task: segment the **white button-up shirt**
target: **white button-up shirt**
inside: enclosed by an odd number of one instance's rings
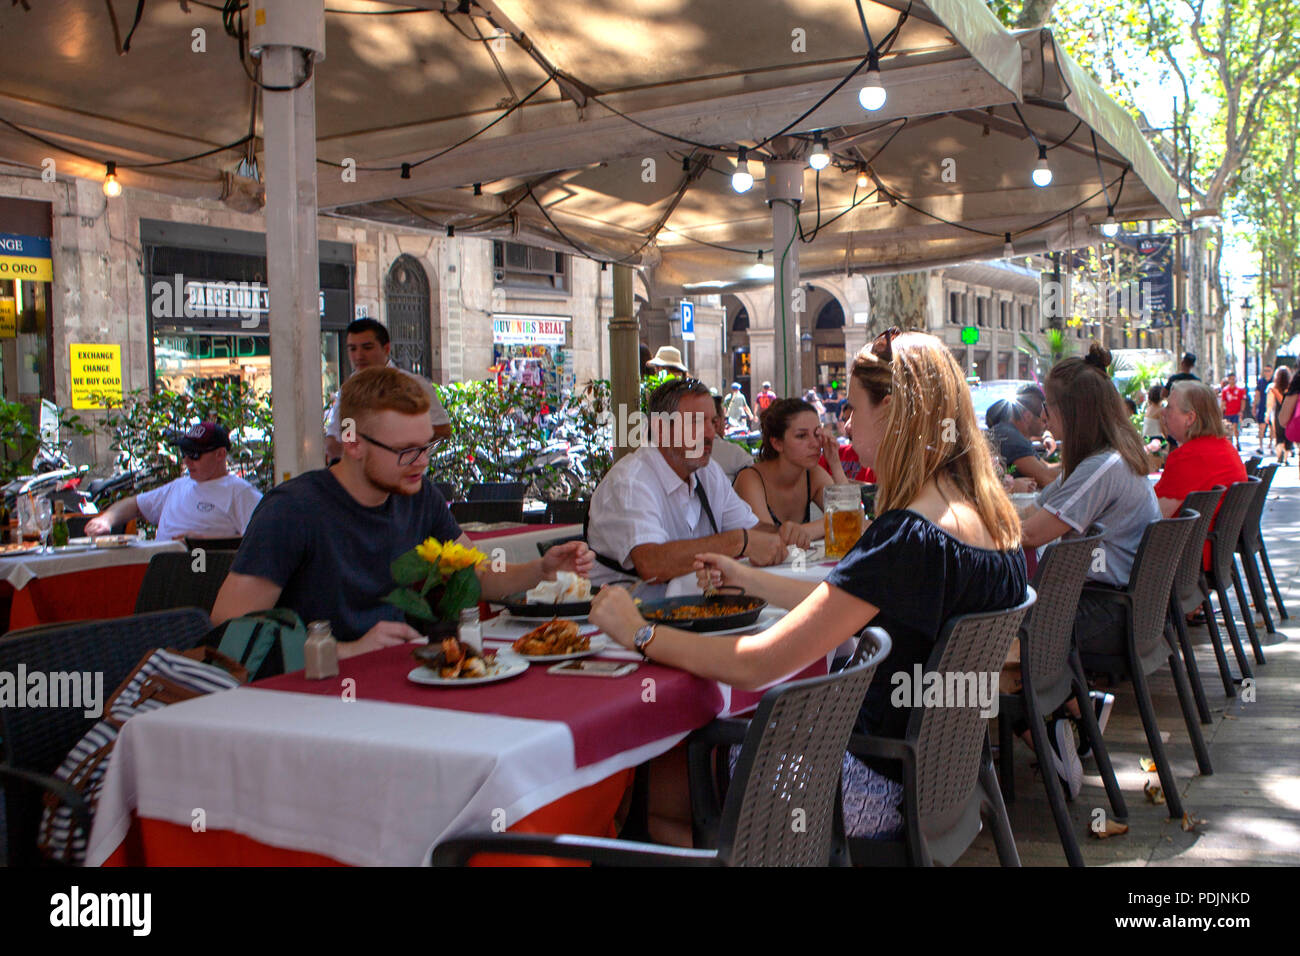
[[[398,369],[421,385],[430,401],[430,423],[434,427],[450,424],[450,417],[440,403],[432,387],[432,383],[422,377],[397,366],[390,359],[386,367]],[[325,430],[325,435],[341,441],[341,426],[338,411],[341,389],[336,393],[329,414]]]
[[[596,489],[589,512],[588,543],[593,550],[631,570],[630,553],[636,546],[702,538],[715,533],[696,490],[697,481],[702,485],[717,523],[717,532],[753,527],[759,521],[747,503],[734,492],[720,466],[712,461],[692,474],[687,482],[678,477],[657,447],[643,446],[614,465]]]

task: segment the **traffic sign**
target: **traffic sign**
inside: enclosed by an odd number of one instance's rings
[[[683,341],[695,341],[694,318],[694,306],[690,301],[684,300],[681,303],[681,332]]]

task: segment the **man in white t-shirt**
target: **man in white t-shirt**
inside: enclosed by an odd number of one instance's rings
[[[182,453],[187,474],[161,487],[121,500],[86,524],[87,535],[107,534],[115,526],[139,517],[156,526],[158,540],[189,538],[233,538],[242,536],[252,514],[262,496],[255,487],[227,471],[227,456],[230,446],[228,430],[214,422],[204,422],[194,426],[175,441]]]
[[[366,318],[353,321],[346,329],[346,344],[349,361],[355,373],[365,368],[385,366],[397,368],[390,358],[391,346],[387,329],[375,319]],[[451,435],[450,417],[439,402],[430,382],[419,375],[400,369],[420,384],[430,399],[430,422],[434,430],[433,437],[439,441]],[[338,395],[336,394],[327,422],[325,432],[326,460],[331,464],[342,457],[341,426],[338,414]]]

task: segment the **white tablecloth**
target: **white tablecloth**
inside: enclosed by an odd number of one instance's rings
[[[11,557],[0,557],[0,579],[16,589],[21,589],[34,579],[74,573],[91,569],[134,564],[147,564],[155,554],[168,552],[185,551],[185,543],[174,540],[149,540],[117,548],[94,548],[67,553],[33,554]]]

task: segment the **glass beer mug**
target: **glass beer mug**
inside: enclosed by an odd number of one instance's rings
[[[852,483],[845,485],[831,485],[824,490],[824,504],[825,552],[827,558],[840,558],[848,552],[861,536],[865,528],[865,516],[859,484]]]

